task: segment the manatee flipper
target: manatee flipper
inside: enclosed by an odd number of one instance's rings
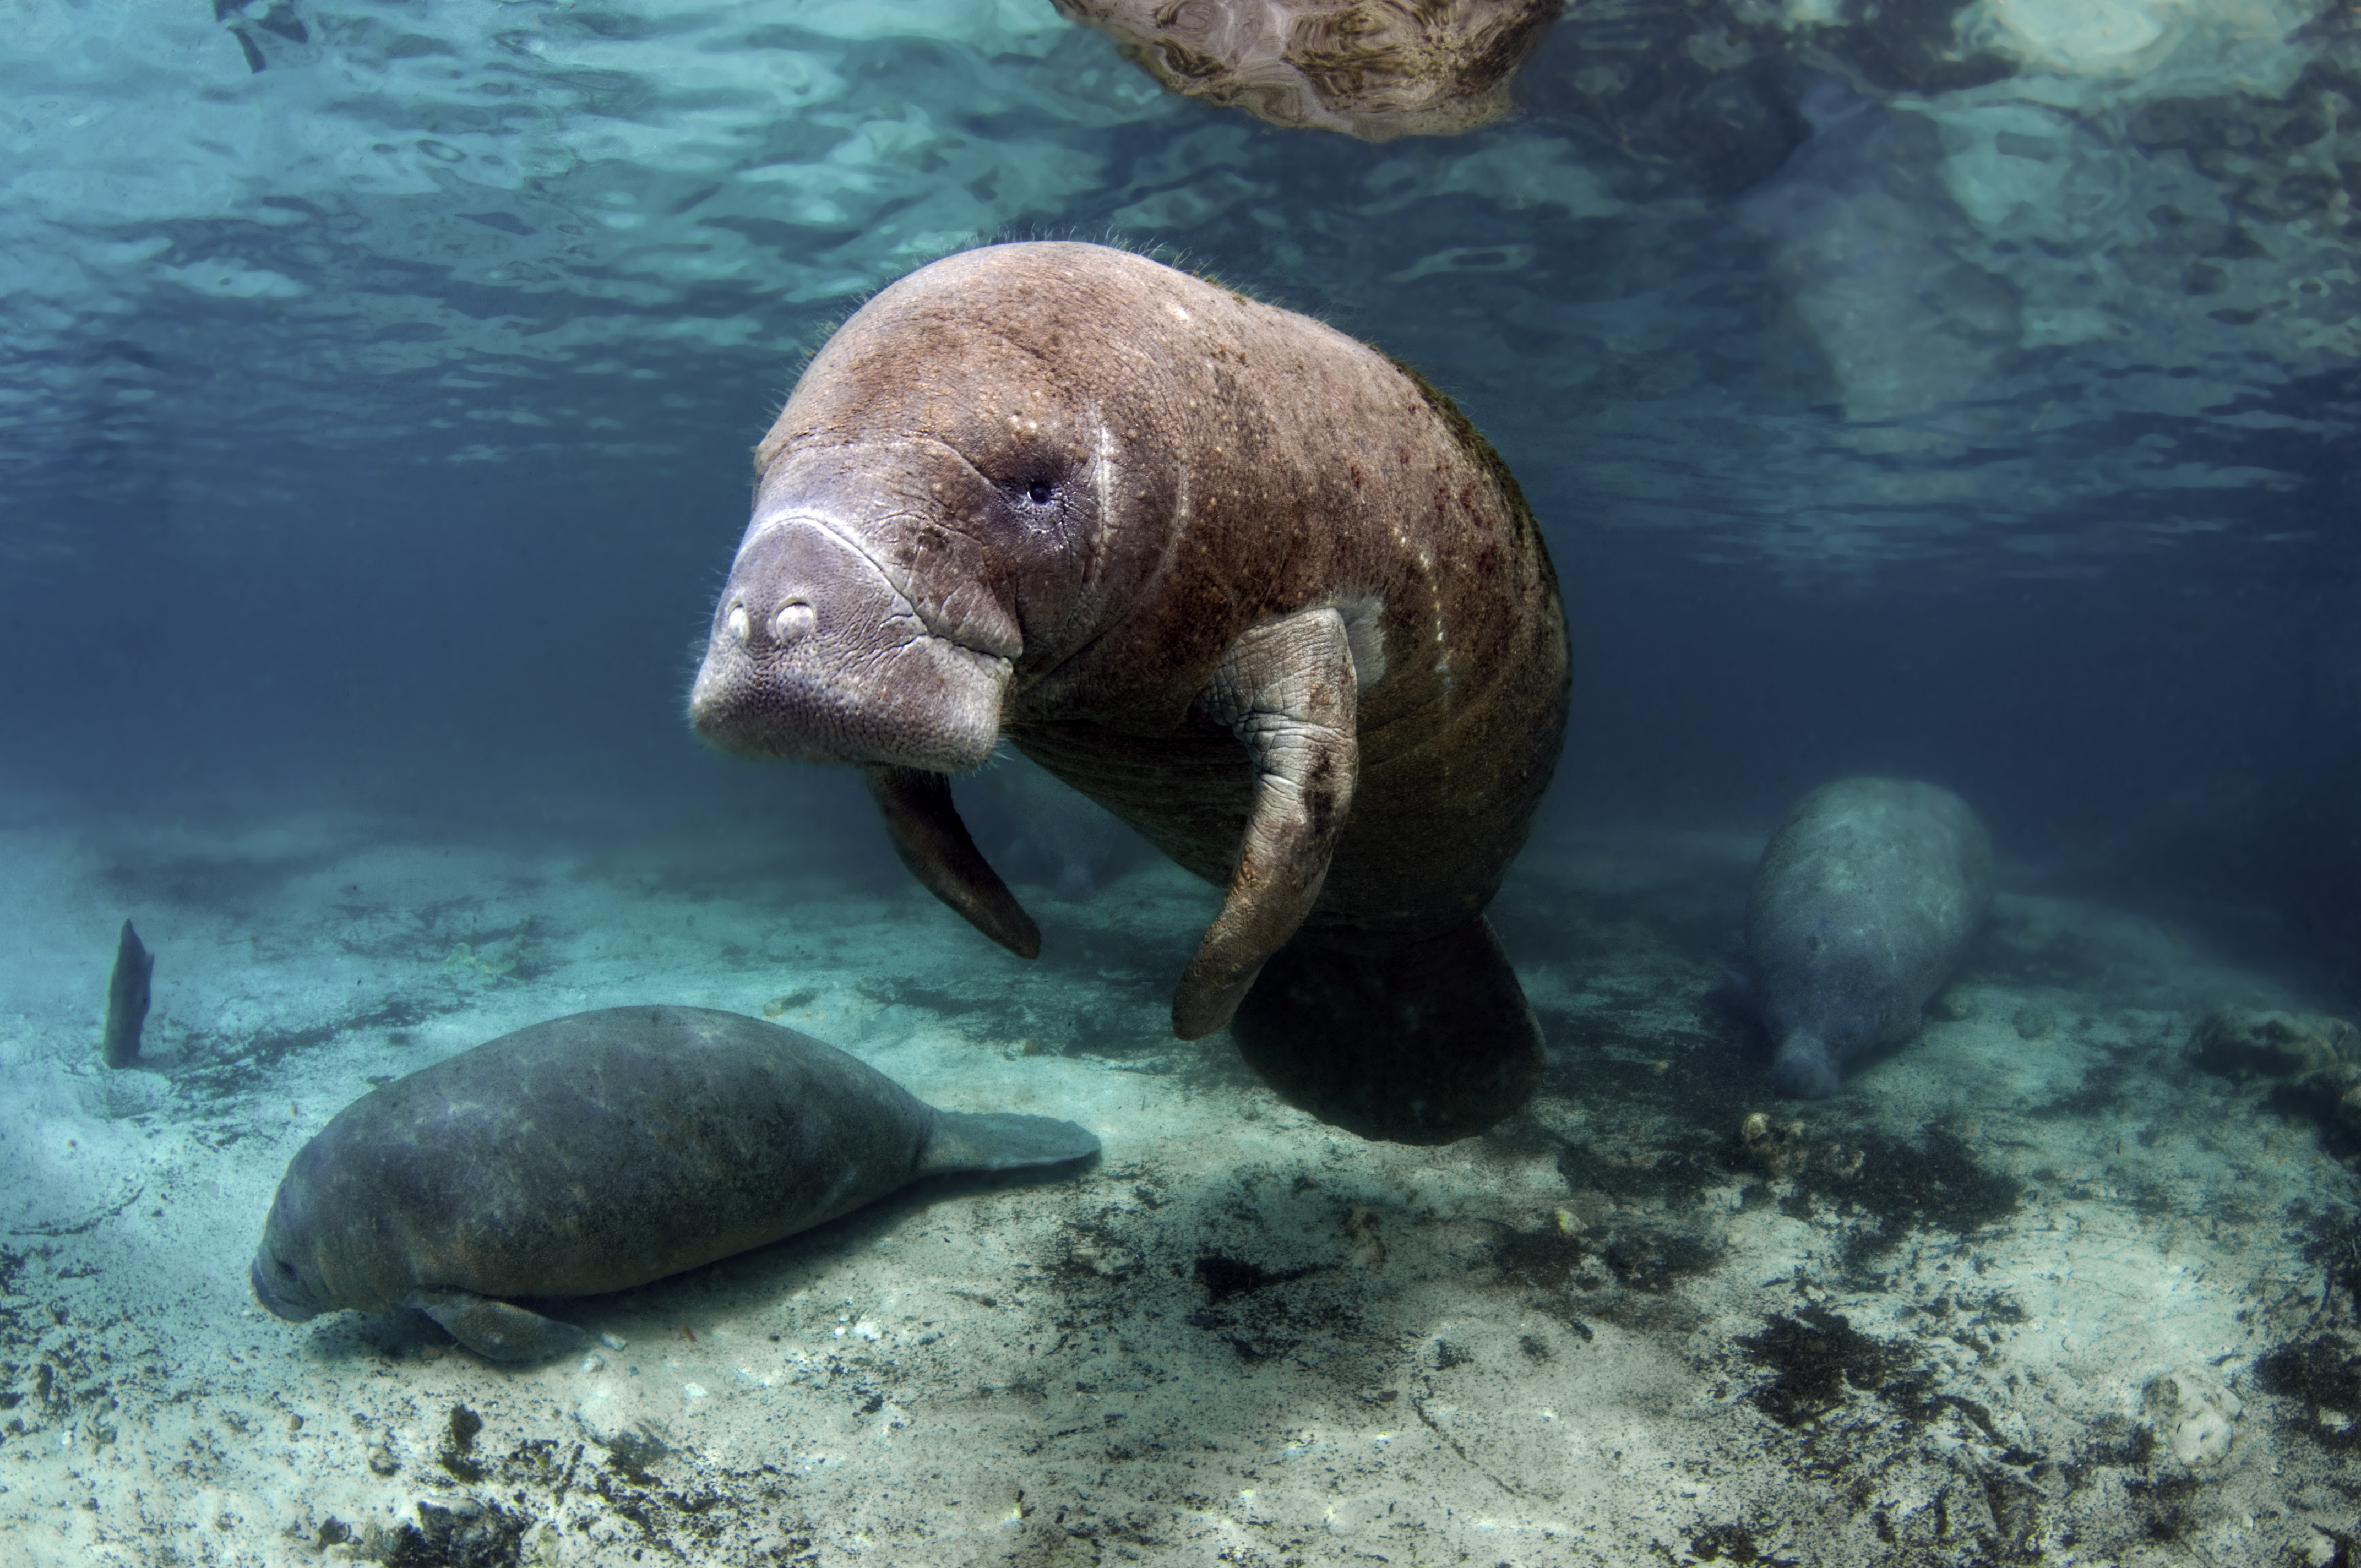
[[[504,1362],[539,1361],[578,1349],[589,1343],[586,1330],[547,1318],[506,1301],[461,1290],[416,1290],[405,1297],[402,1303],[430,1317],[463,1344],[488,1359]]]
[[[1102,1146],[1096,1135],[1072,1123],[1044,1116],[1003,1113],[942,1113],[940,1124],[916,1168],[918,1176],[963,1171],[999,1171],[1062,1163],[1096,1155]]]
[[[1306,933],[1273,955],[1237,1010],[1231,1029],[1245,1059],[1286,1100],[1319,1118],[1365,1137],[1420,1145],[1444,1144],[1478,1134],[1521,1107],[1538,1086],[1545,1062],[1540,1029],[1498,939],[1480,916],[1441,936],[1386,952],[1347,951],[1323,945]]]
[[[1175,998],[1172,1023],[1178,1038],[1198,1039],[1227,1023],[1270,956],[1290,941],[1318,898],[1351,803],[1357,768],[1355,664],[1343,616],[1333,608],[1304,611],[1251,630],[1240,638],[1198,700],[1206,715],[1230,729],[1246,747],[1256,781],[1253,805],[1222,910],[1205,934]]]
[[[944,774],[901,767],[874,767],[864,772],[899,859],[922,885],[992,939],[1024,959],[1037,958],[1041,948],[1038,928],[976,847],[952,801],[948,779]]]

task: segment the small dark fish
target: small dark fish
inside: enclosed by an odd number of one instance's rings
[[[139,1056],[144,1020],[149,1009],[153,957],[143,946],[127,918],[122,926],[115,959],[110,981],[108,1008],[102,1045],[102,1063],[112,1069],[136,1065]]]

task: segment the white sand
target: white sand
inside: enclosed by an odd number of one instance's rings
[[[2323,1335],[2329,1361],[2361,1351],[2353,1302],[2301,1249],[2355,1213],[2352,1141],[2179,1060],[2195,1018],[2222,1003],[2301,1003],[2132,917],[2012,897],[1924,1036],[1815,1106],[1763,1094],[1763,1049],[1710,1003],[1758,840],[1670,836],[1537,841],[1496,911],[1551,1037],[1552,1080],[1532,1111],[1477,1141],[1422,1151],[1335,1135],[1259,1090],[1225,1042],[1170,1039],[1168,996],[1215,897],[1163,865],[1128,872],[1081,905],[1019,885],[1045,929],[1045,959],[1020,965],[921,894],[579,851],[507,852],[325,817],[240,834],[15,828],[0,850],[0,1563],[2322,1563],[2361,1530],[2360,1411],[2270,1393],[2257,1359]],[[1052,1113],[1101,1133],[1104,1160],[1065,1181],[928,1186],[783,1245],[581,1308],[611,1348],[524,1372],[488,1366],[423,1322],[338,1315],[290,1326],[252,1305],[244,1272],[284,1161],[368,1085],[548,1015],[635,1001],[764,1012],[862,1057],[944,1107]],[[95,1051],[116,922],[129,913],[158,958],[147,1067],[106,1074]],[[1799,1176],[1773,1177],[1739,1135],[1751,1110],[1805,1122]]]

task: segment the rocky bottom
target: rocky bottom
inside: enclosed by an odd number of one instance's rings
[[[1538,843],[1498,914],[1552,1046],[1545,1092],[1489,1135],[1437,1150],[1363,1144],[1279,1105],[1214,1041],[1181,1047],[1160,1029],[1165,991],[1206,912],[1205,891],[1152,867],[1046,913],[1043,970],[998,965],[924,902],[834,890],[823,942],[808,906],[784,937],[775,905],[733,905],[603,871],[438,857],[428,878],[482,890],[468,966],[449,967],[455,929],[356,915],[344,945],[314,937],[335,861],[274,893],[283,970],[168,1017],[143,1099],[39,1047],[83,1025],[27,1014],[0,1157],[39,1193],[0,1229],[0,1526],[27,1564],[1100,1563],[2347,1563],[2361,1560],[2361,1138],[2323,1088],[2349,1036],[2315,1019],[2292,1054],[2224,1053],[2222,1009],[2306,1019],[2301,998],[2194,953],[2157,927],[2091,905],[2012,896],[1919,1036],[1816,1104],[1770,1095],[1764,1046],[1720,992],[1752,845],[1662,836]],[[790,1242],[640,1290],[558,1309],[605,1336],[592,1354],[520,1372],[489,1368],[421,1321],[337,1316],[286,1326],[243,1304],[242,1269],[284,1159],[367,1080],[536,1017],[631,999],[764,1011],[862,1054],[941,1104],[1071,1114],[1105,1137],[1104,1160],[1063,1183],[940,1180]]]

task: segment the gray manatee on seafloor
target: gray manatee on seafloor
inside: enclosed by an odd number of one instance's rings
[[[588,1335],[519,1301],[619,1291],[776,1241],[852,1211],[928,1174],[1052,1166],[1096,1155],[1099,1139],[1076,1124],[1034,1114],[943,1113],[856,1058],[792,1029],[699,1007],[638,1006],[573,1014],[520,1030],[381,1086],[337,1113],[292,1159],[275,1197],[249,1278],[258,1301],[276,1316],[299,1322],[329,1310],[424,1312],[476,1353],[499,1361],[535,1360],[581,1346]]]
[[[1972,810],[1955,795],[1931,784],[1854,777],[1816,788],[1795,806],[1760,859],[1746,920],[1750,978],[1760,1015],[1777,1046],[1772,1075],[1783,1093],[1817,1099],[1835,1093],[1843,1064],[1877,1046],[1901,1041],[1918,1030],[1921,1007],[1946,981],[1993,901],[1993,859],[1988,834]]]

